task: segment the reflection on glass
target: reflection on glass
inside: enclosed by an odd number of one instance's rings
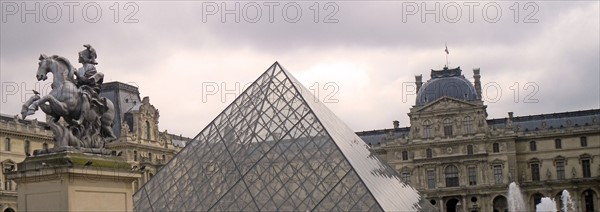
[[[209,210],[226,211],[332,211],[413,211],[422,210],[425,202],[415,189],[402,182],[397,173],[369,151],[366,144],[303,86],[276,62],[204,129],[171,161],[135,194],[135,211],[205,211]]]

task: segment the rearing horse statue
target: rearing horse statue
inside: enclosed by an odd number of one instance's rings
[[[36,77],[39,82],[48,78],[47,74],[51,72],[53,76],[52,90],[49,94],[40,98],[37,94],[28,100],[23,107],[22,115],[23,119],[27,116],[35,113],[40,107],[43,112],[53,117],[49,124],[55,136],[55,147],[70,146],[88,148],[103,148],[105,142],[109,142],[115,139],[112,129],[112,124],[115,116],[113,103],[107,99],[105,107],[101,109],[90,103],[90,96],[75,84],[75,69],[67,59],[63,57],[55,55],[48,57],[42,54],[39,59],[40,60]],[[56,122],[62,117],[70,126],[63,126]]]

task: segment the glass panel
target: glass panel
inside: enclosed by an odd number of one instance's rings
[[[326,210],[347,211],[351,210],[396,211],[417,211],[423,208],[422,198],[416,190],[403,182],[395,171],[368,150],[368,146],[349,128],[276,62],[205,128],[140,190],[135,195],[135,209],[139,211],[205,211],[209,210],[228,211],[293,211]]]

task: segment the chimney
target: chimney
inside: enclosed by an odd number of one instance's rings
[[[418,93],[423,83],[422,80],[422,75],[415,75],[415,81],[417,92]]]
[[[394,119],[393,124],[394,129],[398,129],[399,127],[399,121],[395,120]]]
[[[481,79],[480,72],[480,68],[475,68],[473,69],[474,77],[474,85],[478,98],[478,99],[482,99],[481,93],[482,94],[481,88],[481,84],[480,77]]]

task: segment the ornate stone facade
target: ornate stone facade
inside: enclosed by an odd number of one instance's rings
[[[37,119],[29,120],[22,120],[17,116],[11,116],[2,114],[0,117],[0,200],[0,211],[7,211],[16,210],[17,206],[17,186],[15,182],[11,180],[7,180],[5,173],[17,169],[17,163],[22,162],[27,155],[31,155],[35,149],[45,149],[53,147],[53,135],[51,131],[45,127],[45,123],[37,121]]]
[[[527,207],[532,211],[541,197],[560,198],[560,192],[566,189],[571,195],[577,211],[600,211],[600,123],[600,109],[592,110],[541,115],[514,117],[511,111],[505,119],[487,119],[486,106],[480,97],[481,91],[479,69],[474,70],[476,83],[464,86],[452,83],[460,80],[442,82],[438,81],[453,78],[464,78],[458,69],[432,71],[432,79],[443,86],[432,89],[427,87],[429,82],[419,89],[419,93],[426,91],[431,93],[418,95],[421,99],[409,110],[410,127],[379,130],[357,133],[372,146],[372,150],[397,170],[402,178],[420,191],[441,211],[504,211],[508,208],[507,199],[508,184],[513,181],[520,185]],[[459,91],[448,95],[444,89],[455,89]],[[417,87],[421,86],[420,76],[417,76]],[[455,98],[468,96],[473,98]]]
[[[106,146],[110,149],[121,151],[121,156],[126,159],[133,169],[141,171],[143,176],[133,183],[134,192],[144,183],[148,180],[191,139],[178,135],[170,134],[165,130],[159,132],[159,112],[150,102],[148,97],[140,100],[138,88],[133,86],[118,82],[103,83],[101,94],[115,103],[116,118],[121,124],[113,128],[119,128],[115,133],[119,138]],[[2,173],[0,177],[0,211],[17,211],[17,186],[15,182],[6,180],[5,171],[18,169],[16,164],[22,162],[28,155],[32,155],[35,149],[53,148],[53,135],[45,122],[35,120],[22,120],[18,117],[1,114],[0,119],[0,169]]]
[[[136,190],[154,176],[158,170],[170,160],[184,145],[183,139],[179,136],[169,134],[167,130],[160,132],[158,127],[159,119],[159,112],[149,101],[149,97],[144,97],[142,101],[136,104],[124,113],[124,120],[121,124],[120,135],[117,141],[106,145],[108,149],[122,151],[122,156],[131,164],[133,169],[139,170],[143,172],[143,176],[132,186]],[[189,139],[185,139],[184,141],[189,141]],[[175,137],[175,143],[173,138],[171,137]]]

